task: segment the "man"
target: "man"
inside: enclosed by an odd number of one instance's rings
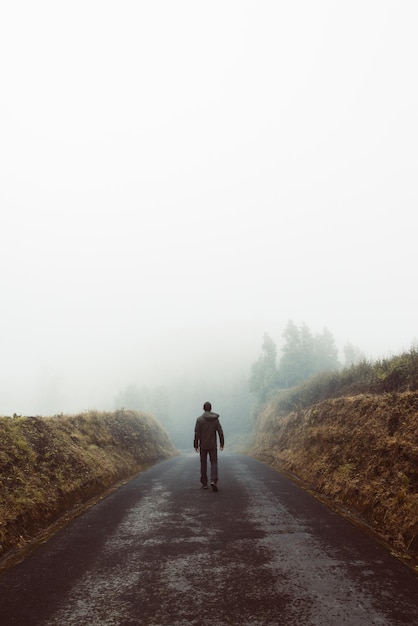
[[[211,466],[211,487],[214,492],[218,491],[217,485],[218,481],[217,441],[217,433],[218,433],[221,452],[224,448],[224,436],[222,427],[219,421],[219,414],[212,412],[212,407],[210,402],[205,402],[203,406],[204,412],[196,421],[194,440],[194,448],[197,453],[200,449],[201,482],[203,490],[208,488],[207,465],[207,456],[209,455]]]

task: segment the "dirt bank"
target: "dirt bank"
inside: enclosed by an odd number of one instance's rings
[[[399,554],[410,559],[412,563],[418,563],[418,392],[377,395],[361,395],[326,400],[305,409],[290,413],[280,412],[273,401],[259,415],[251,454],[277,468],[293,474],[315,491],[364,521]]]
[[[89,412],[73,416],[58,416],[49,418],[17,417],[1,417],[0,423],[0,557],[9,554],[10,550],[24,546],[64,515],[70,516],[88,501],[100,496],[113,486],[157,462],[174,455],[176,451],[165,430],[151,416],[132,411],[119,411],[114,413]]]

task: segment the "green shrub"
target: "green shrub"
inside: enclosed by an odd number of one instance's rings
[[[380,360],[373,363],[365,360],[342,370],[320,373],[294,388],[277,391],[273,403],[278,410],[292,411],[308,407],[325,399],[371,393],[379,394],[390,393],[395,394],[401,392],[418,390],[418,350],[414,348],[407,352],[389,359]]]

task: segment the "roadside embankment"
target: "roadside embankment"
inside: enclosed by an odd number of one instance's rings
[[[418,392],[406,392],[375,395],[361,395],[328,399],[296,412],[285,412],[273,401],[264,407],[259,415],[254,440],[250,454],[278,469],[293,474],[315,492],[364,522],[370,527],[400,555],[418,564]]]
[[[22,547],[60,518],[73,512],[90,500],[99,497],[112,487],[161,460],[171,457],[177,453],[167,433],[158,422],[148,415],[133,411],[122,411],[111,413],[89,412],[73,416],[37,417],[0,417],[0,558],[13,548]]]

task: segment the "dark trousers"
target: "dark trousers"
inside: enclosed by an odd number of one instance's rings
[[[212,449],[208,450],[200,449],[201,478],[201,484],[206,486],[208,482],[207,471],[207,456],[209,455],[210,462],[211,466],[211,472],[210,474],[211,482],[217,483],[218,479],[218,468],[217,453],[217,449]]]

